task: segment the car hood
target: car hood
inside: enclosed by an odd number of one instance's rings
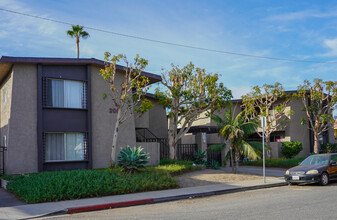
[[[291,172],[301,172],[301,171],[305,172],[307,171],[316,169],[317,170],[323,169],[328,165],[301,165],[294,167],[288,170]]]

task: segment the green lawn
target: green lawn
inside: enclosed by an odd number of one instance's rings
[[[176,163],[152,167],[142,170],[133,174],[129,174],[122,172],[120,168],[110,169],[88,170],[58,171],[22,175],[18,177],[4,176],[10,181],[7,186],[7,189],[23,201],[27,203],[53,202],[55,201],[68,200],[92,197],[97,197],[149,191],[158,190],[170,189],[178,187],[177,181],[171,176],[194,170],[201,168],[194,166],[189,162],[187,163]]]
[[[296,166],[306,158],[307,157],[298,157],[290,159],[280,158],[276,158],[266,159],[266,167],[273,167],[286,168],[290,168]],[[261,166],[263,165],[263,161],[261,158],[260,160],[252,161],[247,161],[242,163],[242,165]]]

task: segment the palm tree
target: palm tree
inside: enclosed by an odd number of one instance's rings
[[[79,58],[79,46],[80,38],[86,39],[87,38],[90,36],[88,32],[84,31],[83,30],[83,26],[76,25],[72,25],[72,30],[68,30],[67,33],[67,35],[73,38],[76,38],[77,50],[77,58]]]
[[[248,142],[245,140],[247,136],[255,132],[255,131],[258,126],[258,121],[254,120],[246,121],[243,116],[244,112],[240,112],[235,118],[233,114],[231,108],[225,112],[224,119],[217,115],[212,115],[212,120],[216,122],[218,126],[219,130],[219,135],[223,137],[230,142],[229,150],[231,161],[232,167],[232,171],[236,173],[237,172],[240,153],[244,155],[251,160],[255,160],[261,157],[262,150],[261,143],[257,142]],[[234,169],[233,156],[233,151],[235,155],[235,163],[236,165]],[[221,144],[224,149],[225,144]],[[218,146],[213,146],[219,148],[219,144]]]

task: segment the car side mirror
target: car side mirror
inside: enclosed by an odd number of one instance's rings
[[[336,161],[332,161],[331,160],[330,165],[335,166],[337,166],[337,162]]]

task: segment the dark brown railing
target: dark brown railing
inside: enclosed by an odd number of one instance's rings
[[[0,176],[4,175],[5,173],[5,152],[7,149],[7,147],[1,146],[0,147]]]
[[[194,159],[193,157],[195,153],[197,150],[197,144],[178,144],[177,147],[177,159],[180,160],[188,160],[192,161]]]

